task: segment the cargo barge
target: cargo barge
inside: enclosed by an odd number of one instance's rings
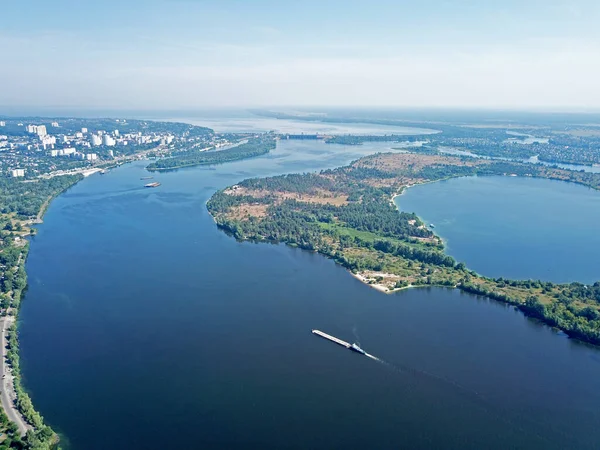
[[[313,329],[312,333],[323,338],[333,342],[359,354],[366,355],[366,353],[360,346],[355,343],[351,344],[335,337],[323,332],[319,330]]]

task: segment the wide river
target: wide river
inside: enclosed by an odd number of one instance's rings
[[[86,179],[53,201],[33,242],[27,264],[30,285],[22,309],[20,330],[24,379],[35,405],[50,424],[64,435],[63,442],[70,449],[307,448],[540,449],[597,448],[600,436],[600,352],[542,326],[503,304],[444,288],[414,289],[387,296],[359,282],[334,263],[318,255],[280,245],[239,243],[217,229],[204,204],[214,191],[245,178],[336,167],[369,153],[389,149],[389,144],[347,147],[288,140],[264,157],[207,168],[195,168],[154,175],[163,184],[157,189],[143,189],[144,161]],[[370,360],[310,334],[313,327],[357,343],[382,361]],[[580,229],[556,230],[555,239],[568,239]],[[574,255],[571,265],[584,264]]]

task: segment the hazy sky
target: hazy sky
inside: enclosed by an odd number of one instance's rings
[[[92,2],[85,0],[3,0],[0,9],[0,105],[27,107],[47,106],[60,107],[166,109],[224,106],[331,105],[411,106],[438,107],[600,108],[600,0],[452,0],[372,1],[287,0],[105,0]]]

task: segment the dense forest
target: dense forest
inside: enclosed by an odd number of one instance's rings
[[[409,184],[461,176],[513,175],[542,177],[573,181],[596,188],[600,187],[600,174],[573,172],[536,165],[505,162],[473,161],[467,164],[463,158],[431,155],[380,154],[363,158],[346,167],[309,174],[301,174],[246,180],[233,187],[216,192],[206,205],[218,225],[239,240],[249,240],[282,242],[326,255],[353,272],[364,275],[372,283],[382,283],[390,290],[411,286],[428,285],[450,286],[512,304],[528,315],[560,329],[573,337],[600,345],[600,283],[588,286],[577,283],[563,285],[533,280],[521,281],[486,278],[474,273],[445,253],[442,242],[412,213],[400,212],[389,199]]]
[[[267,153],[274,149],[276,145],[275,138],[269,134],[260,137],[248,139],[248,142],[223,150],[211,150],[207,151],[193,150],[182,152],[176,156],[158,160],[148,165],[147,170],[168,170],[190,166],[218,164],[259,156]]]
[[[63,176],[24,182],[13,178],[0,178],[0,213],[4,214],[15,213],[19,219],[26,219],[37,215],[45,201],[50,197],[56,195],[77,182],[83,177],[80,175],[69,175]]]

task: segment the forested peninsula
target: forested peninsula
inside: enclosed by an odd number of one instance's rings
[[[463,176],[505,175],[539,177],[574,182],[600,189],[600,174],[577,172],[537,165],[437,155],[388,153],[369,156],[341,168],[308,174],[295,174],[259,179],[249,179],[214,194],[207,205],[218,226],[240,240],[282,242],[325,255],[345,267],[361,280],[383,291],[390,292],[413,286],[449,286],[511,304],[525,313],[565,332],[570,336],[600,346],[600,281],[589,287],[580,283],[562,284],[531,280],[520,281],[484,277],[472,271],[446,254],[441,239],[425,226],[415,214],[398,211],[392,201],[393,197],[412,185]]]
[[[227,149],[219,150],[214,149],[210,150],[188,150],[167,158],[161,159],[154,162],[147,166],[147,169],[151,171],[161,171],[201,165],[219,164],[258,156],[266,154],[275,149],[276,145],[276,141],[274,135],[267,134],[262,136],[251,138],[245,143]]]

